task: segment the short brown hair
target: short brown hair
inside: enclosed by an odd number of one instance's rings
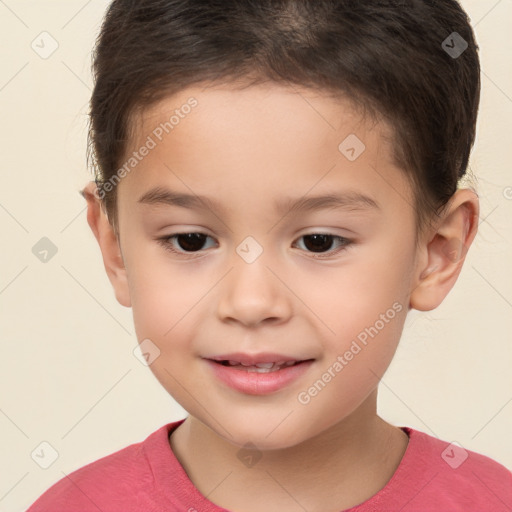
[[[364,110],[386,120],[393,129],[394,160],[413,182],[418,229],[422,230],[427,220],[444,207],[455,192],[460,178],[466,174],[471,149],[474,143],[480,94],[480,66],[474,34],[467,15],[457,0],[115,0],[108,7],[94,50],[92,67],[95,85],[90,104],[88,160],[93,160],[96,181],[110,221],[117,232],[116,189],[103,190],[105,183],[114,176],[130,143],[131,120],[134,113],[190,86],[205,82],[228,82],[243,78],[302,86],[346,96]]]

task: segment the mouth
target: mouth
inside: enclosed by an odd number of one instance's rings
[[[278,371],[292,366],[296,366],[306,362],[312,361],[312,359],[304,360],[291,360],[285,361],[285,360],[273,362],[264,362],[249,364],[244,363],[234,360],[223,360],[209,359],[213,362],[230,368],[236,370],[259,373],[269,373]]]
[[[254,355],[239,353],[203,358],[211,369],[216,380],[238,392],[249,395],[265,395],[275,393],[291,385],[307,373],[314,363],[315,359],[304,359],[278,354],[262,353]]]

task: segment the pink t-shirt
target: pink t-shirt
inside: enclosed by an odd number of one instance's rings
[[[161,427],[141,442],[129,446],[78,469],[49,488],[26,512],[226,512],[226,510],[212,503],[197,490],[175,456],[169,444],[169,433],[185,420],[180,420]],[[407,427],[402,427],[409,437],[409,443],[401,462],[391,479],[383,489],[360,505],[349,509],[350,512],[506,512],[512,511],[512,473],[503,466],[487,457],[442,441],[424,433]]]

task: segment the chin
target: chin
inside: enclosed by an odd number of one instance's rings
[[[266,421],[260,418],[259,422],[251,419],[247,419],[238,423],[233,418],[229,425],[228,430],[231,436],[217,426],[213,430],[221,437],[231,444],[241,449],[246,449],[251,445],[261,451],[270,450],[276,450],[289,448],[301,443],[307,439],[307,434],[298,430],[296,425],[291,422],[287,424],[286,420],[283,422],[281,417],[279,421]]]
[[[304,439],[291,439],[289,435],[280,436],[276,435],[267,437],[269,432],[265,432],[253,431],[255,432],[243,433],[239,436],[234,434],[232,438],[226,439],[232,444],[241,449],[246,449],[250,446],[260,451],[277,450],[290,448],[300,443]]]

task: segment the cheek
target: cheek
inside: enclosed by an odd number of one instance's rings
[[[318,315],[324,325],[322,329],[327,338],[346,340],[354,338],[362,331],[378,322],[383,314],[389,320],[394,319],[399,310],[407,311],[409,284],[412,274],[412,255],[404,251],[397,251],[385,245],[377,248],[356,252],[337,269],[325,269],[312,276],[303,275],[303,279],[295,280],[299,296],[304,297],[307,305]],[[386,322],[386,326],[398,323],[394,321]]]
[[[394,307],[373,309],[380,315],[372,315],[365,309],[357,315],[338,315],[337,335],[324,338],[324,355],[320,362],[318,369],[300,391],[296,398],[300,410],[304,413],[318,418],[318,422],[311,428],[318,429],[326,428],[355,411],[375,390],[392,360],[398,344],[407,312],[400,303],[394,302]]]
[[[153,337],[165,345],[172,339],[173,343],[183,338],[176,336],[177,332],[187,327],[189,337],[191,332],[191,323],[194,318],[193,309],[204,297],[211,286],[207,277],[199,278],[196,271],[186,265],[169,264],[162,255],[146,254],[141,250],[129,271],[129,282],[135,328],[139,340]]]
[[[408,309],[408,280],[411,274],[413,253],[402,250],[396,250],[397,245],[383,243],[380,247],[358,253],[346,268],[335,274],[326,273],[318,284],[320,292],[310,295],[311,301],[310,305],[329,329],[321,328],[324,357],[323,362],[326,370],[336,362],[338,355],[342,357],[343,370],[338,372],[333,387],[348,388],[356,388],[365,395],[364,389],[370,390],[386,370],[392,359],[400,339]],[[358,400],[359,391],[352,396],[352,400]],[[345,400],[351,400],[350,396],[345,396]]]
[[[201,307],[201,300],[212,285],[206,285],[208,278],[196,280],[185,271],[180,271],[176,265],[171,269],[169,265],[153,264],[149,266],[143,265],[133,270],[131,277],[131,287],[135,294],[132,302],[133,320],[138,342],[149,339],[151,348],[158,356],[150,363],[150,369],[159,382],[178,403],[190,406],[190,396],[186,390],[191,387],[188,372],[198,354],[195,351],[193,341],[198,334],[197,313],[196,308]],[[195,375],[194,385],[201,385],[201,376]],[[142,255],[139,261],[144,261]]]

